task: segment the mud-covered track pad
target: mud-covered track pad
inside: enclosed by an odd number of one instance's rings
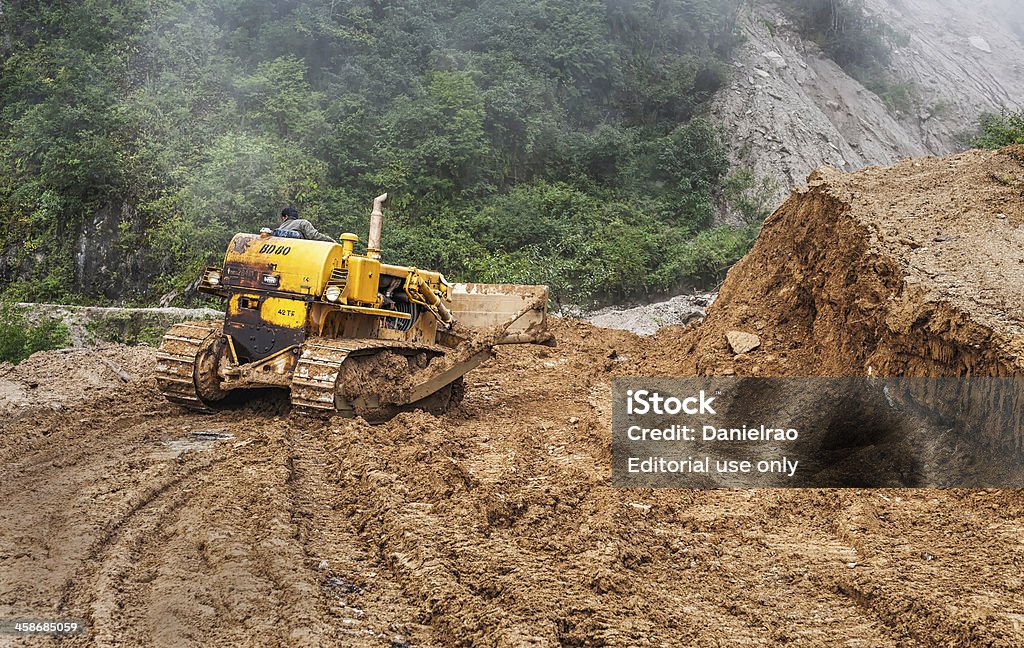
[[[304,344],[292,379],[291,402],[298,412],[310,414],[336,411],[337,383],[343,364],[350,358],[393,350],[403,354],[426,352],[432,355],[444,354],[445,349],[435,346],[380,339],[345,339],[311,338]]]
[[[219,321],[199,321],[176,324],[164,335],[157,355],[156,374],[157,385],[161,392],[168,400],[199,411],[209,411],[209,407],[200,397],[197,384],[197,357],[211,340],[221,334],[223,324]]]

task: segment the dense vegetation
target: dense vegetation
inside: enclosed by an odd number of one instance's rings
[[[1024,111],[1014,112],[990,113],[982,115],[978,124],[978,129],[970,143],[973,147],[994,149],[1015,144],[1024,144]]]
[[[203,264],[218,260],[232,232],[269,225],[283,206],[292,202],[323,231],[365,234],[370,198],[386,189],[393,195],[384,237],[387,259],[441,270],[458,279],[550,283],[560,299],[581,303],[631,298],[714,279],[746,250],[760,216],[747,195],[757,183],[745,174],[729,178],[727,153],[718,127],[700,116],[706,101],[724,82],[739,0],[330,0],[257,2],[253,0],[85,0],[73,3],[7,2],[0,8],[0,276],[9,295],[29,299],[149,299],[186,287]],[[752,227],[713,227],[713,215],[724,200],[734,200]]]
[[[56,319],[44,318],[37,322],[29,322],[23,313],[13,304],[0,302],[0,362],[18,363],[38,351],[67,347],[70,343],[70,334],[66,325]]]
[[[866,11],[862,0],[780,0],[781,6],[794,21],[802,37],[817,43],[829,57],[851,76],[880,97],[890,109],[907,113],[913,110],[916,99],[916,90],[912,83],[900,79],[890,71],[892,44],[905,43],[907,37],[895,31],[882,20]]]

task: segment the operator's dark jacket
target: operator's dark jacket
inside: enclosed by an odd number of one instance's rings
[[[336,242],[333,238],[319,232],[308,220],[302,219],[288,219],[279,225],[278,229],[290,231],[295,231],[302,235],[303,239],[314,240]]]

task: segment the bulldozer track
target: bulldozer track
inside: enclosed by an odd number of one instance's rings
[[[197,411],[207,412],[212,411],[200,396],[199,391],[196,358],[211,339],[221,334],[223,325],[221,321],[200,321],[176,324],[164,336],[157,354],[156,377],[158,388],[168,400]]]
[[[344,362],[351,357],[365,356],[386,351],[394,351],[405,354],[427,352],[435,356],[441,356],[451,350],[442,346],[382,339],[337,339],[313,337],[305,342],[292,377],[290,399],[295,411],[309,415],[331,413],[336,411],[337,382]],[[209,401],[203,398],[203,380],[209,378],[199,374],[201,362],[196,360],[222,332],[222,323],[218,321],[178,323],[164,336],[157,355],[156,378],[159,390],[170,401],[200,412],[214,412]]]
[[[291,387],[291,402],[295,411],[309,415],[323,414],[336,411],[337,380],[343,364],[348,358],[391,350],[403,353],[425,351],[441,355],[449,350],[439,346],[380,339],[348,339],[310,338],[304,345],[293,375]]]

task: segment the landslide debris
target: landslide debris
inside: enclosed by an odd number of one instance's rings
[[[606,307],[586,315],[585,319],[598,327],[625,330],[644,336],[652,335],[659,329],[665,326],[689,324],[703,319],[707,309],[713,302],[716,296],[715,292],[679,295],[665,301],[630,307]]]
[[[646,358],[655,369],[669,373],[761,375],[799,375],[980,376],[1019,375],[1024,367],[1024,147],[1012,147],[995,152],[971,151],[949,157],[913,159],[888,168],[872,167],[848,175],[826,167],[811,173],[807,186],[795,191],[766,221],[753,250],[731,269],[702,326],[687,336],[672,328],[659,331]],[[756,352],[734,357],[726,337],[732,329],[757,334],[762,343]]]
[[[85,618],[91,633],[69,645],[634,646],[640,645],[865,646],[957,645],[1018,646],[1024,644],[1021,561],[1024,496],[1018,491],[916,490],[617,490],[610,487],[610,379],[615,376],[668,374],[861,375],[868,373],[1002,374],[1018,372],[1024,249],[1020,152],[1009,150],[912,161],[850,175],[821,170],[771,217],[753,251],[733,269],[703,324],[669,327],[648,338],[568,319],[553,322],[558,347],[504,347],[468,377],[465,401],[444,416],[409,411],[378,427],[359,420],[273,416],[259,402],[210,415],[191,414],[159,399],[150,370],[120,361],[141,380],[88,395],[62,412],[30,405],[33,416],[8,420],[0,437],[0,561],[0,616]],[[37,354],[27,366],[70,392],[96,364],[88,354]],[[729,330],[756,334],[761,345],[736,356],[728,345]]]

